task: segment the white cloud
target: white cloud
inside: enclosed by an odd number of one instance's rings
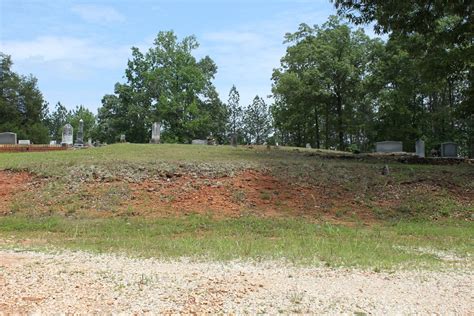
[[[117,22],[125,22],[125,17],[115,9],[111,7],[107,6],[99,5],[83,4],[81,5],[76,5],[71,8],[72,11],[77,14],[83,19],[88,22],[92,23],[96,23],[103,24]]]
[[[90,40],[72,37],[42,36],[29,41],[3,41],[0,45],[0,50],[12,56],[15,62],[25,62],[37,64],[48,63],[52,63],[56,64],[58,69],[62,70],[70,75],[75,73],[82,74],[88,69],[92,68],[107,69],[113,69],[119,67],[124,67],[130,51],[129,46],[109,47],[103,46]]]

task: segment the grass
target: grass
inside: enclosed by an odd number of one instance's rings
[[[192,216],[167,218],[148,220],[132,218],[124,219],[88,219],[74,220],[62,217],[49,217],[37,218],[13,216],[0,218],[0,238],[17,241],[9,246],[17,246],[20,241],[28,238],[30,247],[40,249],[45,245],[76,250],[83,250],[95,252],[112,252],[144,257],[173,258],[186,257],[209,260],[231,260],[235,259],[270,260],[284,259],[299,264],[322,264],[328,266],[343,266],[372,268],[376,271],[404,267],[442,268],[452,266],[454,262],[446,261],[436,255],[437,252],[450,254],[472,263],[471,259],[474,252],[472,225],[466,222],[446,222],[442,223],[422,222],[400,222],[390,225],[348,227],[340,225],[318,224],[294,218],[284,219],[266,219],[249,216],[235,219],[216,220],[209,216],[193,215]]]
[[[474,186],[474,167],[467,164],[451,166],[411,165],[368,158],[360,160],[333,159],[336,153],[311,149],[214,146],[119,144],[99,148],[39,153],[0,153],[0,169],[25,170],[49,179],[42,186],[16,194],[9,209],[12,215],[0,217],[0,247],[20,246],[23,239],[31,239],[31,246],[39,249],[50,246],[99,252],[117,252],[146,257],[178,258],[182,256],[214,260],[251,259],[255,260],[282,259],[303,264],[324,264],[330,266],[359,266],[372,268],[376,271],[398,267],[444,267],[456,264],[442,258],[444,253],[461,258],[471,264],[474,250],[472,216],[474,212],[472,197]],[[139,183],[147,178],[160,177],[165,179],[169,174],[188,173],[208,179],[228,175],[249,168],[268,172],[283,183],[299,183],[316,189],[323,188],[325,196],[336,202],[345,197],[347,203],[338,208],[334,215],[338,222],[356,215],[356,207],[371,211],[378,222],[365,227],[362,220],[353,218],[351,227],[322,222],[320,218],[305,219],[297,217],[271,218],[244,216],[237,218],[218,219],[200,215],[144,219],[135,216],[133,207],[126,204],[130,197],[130,182]],[[263,189],[259,195],[261,200],[279,202],[279,193]],[[246,192],[236,187],[230,198],[234,203],[245,204]],[[380,175],[384,164],[389,164],[390,176]],[[160,198],[171,203],[175,196],[167,195]],[[122,205],[125,210],[117,213]]]

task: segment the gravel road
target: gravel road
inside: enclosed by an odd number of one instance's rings
[[[258,263],[242,262],[219,263],[213,262],[167,261],[151,259],[137,259],[121,256],[104,254],[98,255],[81,252],[64,252],[52,254],[5,251],[0,250],[0,315],[15,313],[78,313],[82,314],[99,313],[151,314],[158,313],[259,313],[342,313],[409,314],[451,314],[474,315],[474,274],[472,270],[439,272],[427,271],[401,271],[393,273],[381,273],[350,269],[338,269],[315,267],[297,267],[279,262],[263,262]]]

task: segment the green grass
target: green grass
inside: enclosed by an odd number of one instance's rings
[[[250,259],[254,260],[281,259],[300,264],[320,264],[328,266],[342,266],[372,268],[376,270],[399,268],[441,268],[453,266],[453,262],[445,261],[431,251],[453,254],[471,264],[474,251],[472,224],[464,222],[447,222],[443,223],[421,222],[401,222],[391,225],[381,225],[370,227],[350,227],[326,224],[318,224],[298,219],[265,219],[253,217],[219,220],[206,216],[193,215],[185,217],[149,220],[139,219],[89,219],[75,220],[59,217],[32,218],[28,217],[0,217],[0,238],[14,240],[13,247],[26,238],[31,241],[30,247],[41,249],[45,244],[59,248],[97,252],[108,252],[123,253],[134,256],[167,258],[190,257],[199,260],[215,260]]]
[[[437,256],[436,252],[452,254],[465,259],[471,266],[473,251],[473,202],[470,198],[474,189],[474,166],[466,164],[451,166],[410,165],[373,159],[334,159],[333,153],[311,149],[248,147],[172,145],[118,144],[99,148],[39,153],[0,153],[0,169],[25,170],[47,179],[42,186],[15,194],[10,210],[13,215],[0,217],[0,247],[21,246],[21,239],[31,239],[35,248],[53,247],[104,252],[117,252],[146,257],[176,258],[184,256],[213,260],[252,259],[285,259],[296,263],[370,267],[376,270],[398,267],[447,267],[455,264]],[[170,173],[186,173],[213,178],[232,174],[244,169],[255,169],[270,173],[284,184],[296,183],[310,186],[316,190],[324,189],[324,195],[336,201],[345,196],[346,203],[334,214],[339,221],[354,215],[354,205],[372,211],[379,223],[364,227],[362,221],[354,217],[355,227],[321,223],[301,218],[269,219],[246,216],[219,220],[204,216],[190,216],[148,219],[131,217],[133,211],[117,214],[116,207],[130,198],[130,182],[140,182],[149,177],[166,177]],[[99,186],[93,193],[87,191],[88,185],[97,181],[113,181],[107,188]],[[244,203],[247,194],[237,188],[230,199],[236,203]],[[264,190],[259,193],[262,200],[279,199],[277,194]],[[389,163],[390,176],[380,175],[383,165]],[[94,216],[82,216],[81,210]],[[439,223],[432,219],[443,219]]]

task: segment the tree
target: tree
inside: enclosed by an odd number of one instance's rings
[[[240,96],[237,89],[234,84],[230,91],[228,100],[227,107],[229,115],[228,124],[228,129],[230,132],[232,143],[234,146],[238,144],[238,134],[242,127],[242,120],[243,110],[239,104],[240,100]]]
[[[262,144],[268,136],[271,130],[269,110],[264,100],[257,95],[253,100],[252,104],[248,106],[245,110],[243,119],[246,136],[248,143]]]
[[[49,133],[51,139],[57,141],[57,143],[60,143],[62,138],[62,132],[64,125],[68,123],[68,118],[70,114],[64,105],[58,102],[55,107],[55,111],[51,113],[48,117],[47,122]]]
[[[466,152],[470,149],[470,154],[474,156],[474,120],[473,99],[474,91],[472,85],[474,75],[472,57],[473,50],[472,41],[474,18],[472,1],[433,1],[429,0],[411,1],[382,1],[370,0],[356,1],[334,0],[339,14],[348,18],[357,24],[363,24],[375,22],[375,30],[379,33],[389,34],[389,43],[407,55],[407,59],[414,67],[407,69],[409,78],[412,68],[417,70],[419,93],[412,93],[412,97],[427,114],[422,116],[425,123],[431,124],[432,145],[443,137],[458,141]],[[446,133],[448,121],[450,133]]]
[[[111,130],[118,128],[127,135],[127,139],[136,142],[148,142],[152,122],[161,122],[164,130],[162,134],[162,140],[166,142],[188,142],[194,138],[203,138],[211,133],[222,134],[225,120],[225,108],[219,99],[216,91],[211,82],[217,70],[215,63],[207,56],[197,61],[191,52],[199,46],[194,36],[186,37],[180,42],[173,32],[159,32],[154,42],[154,46],[143,54],[137,47],[132,47],[132,57],[128,62],[128,66],[125,72],[127,81],[125,84],[116,84],[115,93],[118,99],[105,98],[106,102],[113,101],[113,105],[108,103],[106,108],[100,110],[99,115],[100,127],[103,131],[106,126]],[[119,111],[122,118],[117,117]]]
[[[88,139],[93,137],[95,132],[96,126],[96,119],[94,114],[89,110],[82,105],[79,106],[77,106],[74,110],[69,113],[68,118],[68,122],[73,126],[74,132],[74,140],[78,139],[77,138],[77,133],[79,129],[79,122],[82,118],[83,122],[83,140],[85,144]]]
[[[367,37],[361,29],[352,31],[348,25],[342,24],[337,17],[332,16],[322,27],[317,26],[311,27],[305,24],[301,24],[298,31],[292,34],[286,34],[285,41],[292,44],[287,49],[287,53],[282,59],[280,68],[275,70],[273,74],[273,94],[277,101],[272,108],[276,125],[284,136],[285,132],[291,143],[300,146],[307,142],[312,143],[319,149],[321,142],[327,148],[335,145],[342,150],[349,144],[368,145],[368,133],[365,124],[372,114],[369,108],[365,107],[363,85],[370,72],[368,67],[373,56],[373,48],[382,43]]]
[[[45,123],[48,112],[48,105],[44,100],[42,95],[37,86],[37,80],[33,75],[25,76],[20,76],[11,70],[12,64],[11,57],[0,52],[0,131],[9,131],[17,133],[18,139],[28,139],[35,143],[49,143],[48,129]]]

